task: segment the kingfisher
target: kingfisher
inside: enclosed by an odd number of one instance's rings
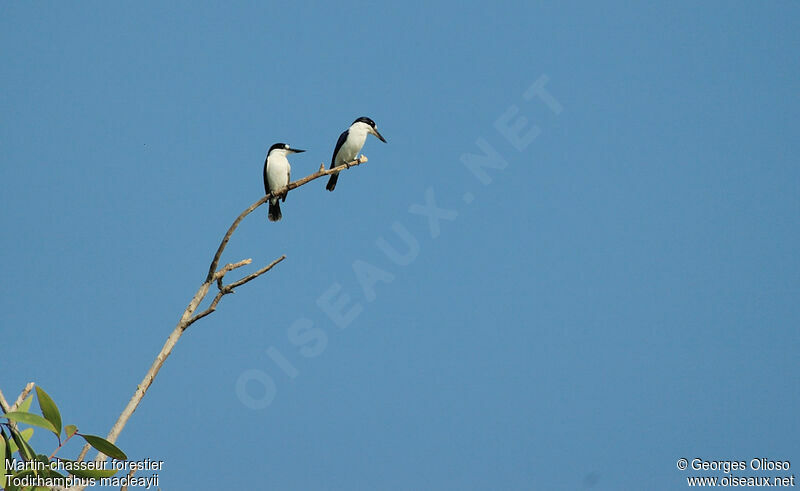
[[[378,138],[382,142],[387,143],[383,136],[378,132],[376,124],[373,120],[367,117],[359,117],[339,137],[334,150],[331,161],[330,168],[332,168],[355,160],[365,143],[368,134],[372,134]],[[339,176],[338,172],[331,175],[325,188],[330,191],[334,190]]]
[[[305,150],[291,148],[287,143],[274,143],[269,150],[264,165],[263,173],[264,185],[266,194],[274,193],[287,186],[290,181],[291,166],[287,158],[288,154],[305,152]],[[286,193],[282,197],[274,196],[269,199],[268,218],[271,221],[279,221],[282,217],[279,200],[285,201]]]

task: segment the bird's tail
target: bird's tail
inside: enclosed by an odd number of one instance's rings
[[[268,211],[268,219],[273,222],[281,220],[282,216],[279,201],[275,199],[275,203],[271,202],[270,201]]]
[[[336,184],[338,180],[339,174],[335,173],[336,174],[332,174],[325,188],[329,191],[333,191],[335,188]]]

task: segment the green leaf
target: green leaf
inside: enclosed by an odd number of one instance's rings
[[[66,425],[64,428],[65,433],[67,438],[69,438],[74,435],[77,431],[77,427],[74,425]]]
[[[28,395],[27,397],[20,405],[17,409],[17,411],[24,412],[29,412],[32,403],[33,397],[32,395]]]
[[[80,436],[84,438],[92,447],[104,454],[112,458],[119,460],[127,460],[127,457],[125,453],[113,444],[98,436],[81,434]]]
[[[34,471],[30,470],[24,470],[14,474],[13,477],[18,479],[31,478],[37,475]],[[14,487],[10,486],[6,488],[9,491],[32,491],[42,489],[53,489],[49,488],[33,487],[27,486],[21,488],[13,486]]]
[[[34,432],[34,428],[27,428],[27,429],[20,431],[20,435],[27,443],[32,436]],[[13,441],[9,441],[9,445],[11,449],[10,451],[12,454],[18,451],[17,445]]]
[[[55,403],[49,395],[40,387],[36,385],[37,396],[40,408],[45,419],[46,419],[52,424],[56,431],[56,435],[60,437],[62,422],[60,413]]]
[[[25,471],[20,471],[13,474],[13,477],[21,479],[27,476],[34,476],[35,474],[30,470],[23,470]],[[5,489],[8,491],[19,491],[22,489],[27,490],[32,489],[29,487],[21,488],[17,486],[13,486],[10,482],[7,482],[7,486]]]
[[[46,476],[49,472],[49,467],[50,463],[48,457],[43,454],[38,454],[34,459],[42,464],[43,468],[41,469],[35,468],[34,472],[37,476],[40,475]]]
[[[0,428],[0,434],[6,443],[5,452],[3,455],[0,455],[0,458],[5,459],[11,460],[12,458],[11,445],[14,445],[14,443],[11,436],[7,435],[1,426]]]
[[[8,445],[5,434],[4,432],[0,438],[0,488],[6,488],[6,449]]]
[[[66,475],[62,474],[61,473],[49,468],[48,467],[47,471],[51,477],[66,477]]]
[[[44,418],[35,414],[26,412],[14,411],[2,416],[16,422],[36,426],[38,426],[53,432],[57,435],[59,435],[59,433],[51,422]]]
[[[12,428],[10,431],[13,439],[15,443],[18,448],[19,453],[23,460],[30,460],[34,458],[36,454],[31,447],[27,442],[22,436],[19,431]]]
[[[66,478],[66,476],[54,470],[49,468],[49,466],[43,471],[43,475],[46,477],[55,478]]]

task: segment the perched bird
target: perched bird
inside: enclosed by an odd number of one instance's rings
[[[375,122],[371,119],[367,117],[360,117],[354,121],[352,125],[340,135],[333,152],[330,168],[353,161],[364,146],[368,133],[372,134],[385,143],[387,142],[378,131]],[[332,174],[326,186],[327,191],[334,191],[339,176],[337,171],[337,173]]]
[[[290,181],[290,174],[291,168],[286,155],[293,153],[300,153],[306,150],[292,149],[288,144],[282,143],[276,143],[270,147],[267,156],[265,160],[263,173],[265,192],[268,194],[275,192],[287,186]],[[271,221],[279,221],[282,217],[279,201],[279,197],[274,196],[269,199],[268,219]],[[283,194],[282,199],[284,202],[287,194]]]

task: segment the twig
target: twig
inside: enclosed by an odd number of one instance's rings
[[[61,441],[60,442],[58,446],[52,453],[49,457],[49,460],[53,460],[53,459],[55,455],[71,438],[77,434],[79,433],[75,432],[67,437],[65,440]]]
[[[218,288],[221,291],[223,287],[223,279],[225,274],[230,271],[239,267],[252,263],[252,259],[246,259],[234,264],[229,263],[220,270],[216,272],[214,276],[217,282]]]
[[[218,303],[224,295],[236,292],[232,289],[248,282],[272,269],[275,265],[284,260],[287,256],[283,255],[281,257],[275,260],[267,266],[248,276],[229,285],[222,285],[222,281],[220,277],[217,281],[219,291],[207,309],[191,318],[186,325],[187,329],[190,325],[215,311]]]
[[[235,269],[252,263],[252,259],[246,259],[236,263],[228,263],[221,269],[215,273],[215,279],[221,279],[226,273]]]
[[[318,171],[291,183],[279,190],[266,195],[252,204],[236,218],[225,234],[212,260],[205,280],[201,285],[182,314],[177,324],[140,383],[106,438],[109,442],[114,443],[136,409],[169,355],[184,332],[191,324],[214,312],[221,298],[228,293],[232,293],[233,289],[246,283],[267,272],[284,259],[284,255],[258,271],[228,285],[224,285],[222,279],[227,272],[250,263],[249,259],[225,266],[221,269],[217,270],[223,251],[242,220],[260,206],[274,196],[280,196],[313,180],[365,163],[369,160],[363,155],[354,161],[326,170],[323,164]],[[205,298],[211,285],[216,280],[219,291],[207,309],[194,316],[195,311]],[[82,461],[91,447],[87,444],[83,448],[77,460]],[[99,452],[94,461],[105,461],[107,456]]]
[[[5,413],[11,412],[10,406],[9,405],[5,398],[4,393],[3,395],[2,390],[0,390],[0,409],[2,409],[4,414]]]
[[[137,469],[135,468],[137,467],[132,467],[128,474],[127,475],[126,484],[123,485],[120,489],[120,491],[127,491],[128,489],[128,483],[135,473]]]
[[[9,405],[1,389],[0,392],[0,409],[2,409],[3,413],[8,413],[16,410],[22,403],[33,388],[35,384],[33,382],[29,382],[12,405]],[[12,428],[17,429],[16,421],[9,420],[9,423]]]
[[[35,386],[34,382],[29,382],[19,395],[15,402],[10,409],[12,411],[16,410],[24,401]]]
[[[233,289],[238,287],[248,282],[269,271],[276,265],[285,259],[287,256],[283,255],[275,260],[267,266],[251,274],[224,287],[230,293],[234,293]]]
[[[249,214],[273,196],[280,196],[289,191],[305,184],[320,177],[336,173],[367,162],[367,157],[362,155],[357,159],[351,162],[337,166],[331,169],[325,169],[323,163],[317,172],[289,184],[284,188],[262,198],[254,203],[240,214],[227,231],[211,263],[207,277],[207,281],[211,280],[214,275],[223,251],[231,237],[241,221]]]
[[[9,405],[1,389],[0,392],[0,407],[3,411],[3,413],[8,413],[16,410],[22,403],[33,388],[35,383],[29,382],[22,391],[13,405]],[[13,432],[19,432],[18,427],[16,422],[10,419],[8,419],[8,425]],[[20,445],[19,454],[23,460],[27,460]],[[5,456],[0,456],[0,458],[5,458]]]

